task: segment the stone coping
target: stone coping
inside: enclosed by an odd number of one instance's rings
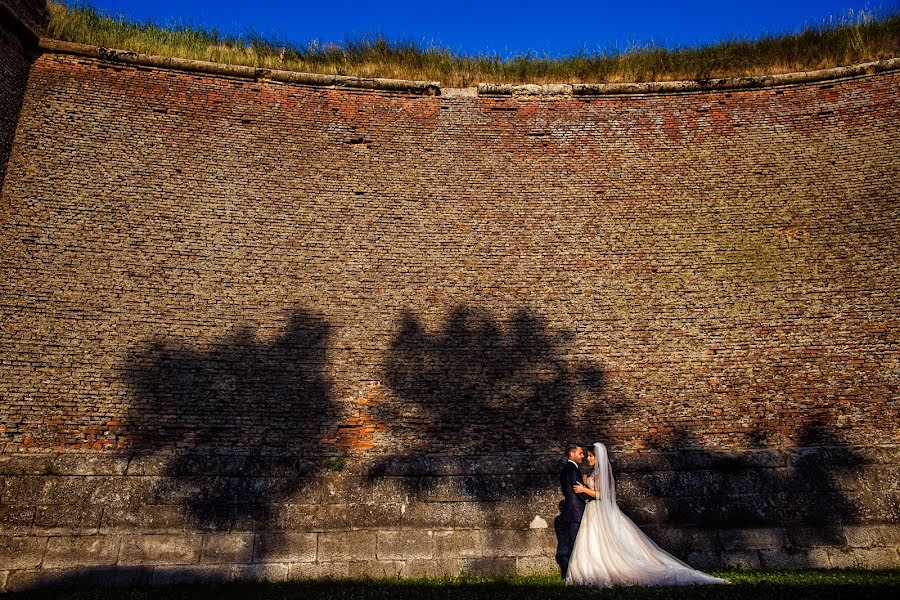
[[[530,95],[551,96],[593,96],[631,94],[664,94],[772,87],[810,83],[863,76],[888,71],[900,69],[900,57],[879,61],[812,71],[759,76],[680,81],[667,81],[635,83],[546,84],[542,85],[488,84],[479,84],[477,90],[478,96],[526,96]]]
[[[863,76],[900,69],[900,56],[879,61],[812,71],[747,77],[709,79],[692,81],[667,81],[636,83],[529,84],[522,85],[512,84],[480,83],[474,88],[445,88],[447,96],[523,97],[534,96],[546,97],[665,94],[772,87],[810,83]],[[46,38],[40,38],[38,48],[46,52],[84,56],[106,61],[250,79],[256,81],[270,81],[315,86],[391,91],[436,96],[442,95],[441,82],[377,78],[369,78],[301,72],[235,65],[160,56],[82,44]]]
[[[379,78],[365,78],[336,75],[309,73],[226,64],[144,54],[128,51],[87,45],[45,38],[39,40],[39,48],[46,52],[84,56],[113,62],[243,78],[257,81],[266,80],[305,85],[393,91],[426,95],[440,95],[440,82],[415,81]]]

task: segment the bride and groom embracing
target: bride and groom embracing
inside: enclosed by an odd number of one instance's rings
[[[584,459],[584,451],[579,445],[569,444],[566,448],[567,460],[560,473],[560,483],[564,499],[560,504],[560,514],[555,521],[558,546],[556,558],[567,584],[606,587],[621,585],[665,585],[720,584],[727,581],[695,570],[663,550],[641,531],[616,505],[614,480],[605,445],[597,442],[588,451],[587,460],[593,470],[587,478],[582,475],[580,466]]]

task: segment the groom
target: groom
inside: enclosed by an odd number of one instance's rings
[[[579,494],[575,493],[574,486],[583,482],[580,466],[584,458],[584,450],[576,444],[567,444],[566,449],[566,461],[559,475],[561,490],[565,498],[560,503],[560,513],[555,522],[555,527],[558,543],[556,557],[563,578],[566,577],[569,561],[574,545],[587,500],[592,498],[588,495],[583,493]]]

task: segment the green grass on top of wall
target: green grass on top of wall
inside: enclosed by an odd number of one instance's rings
[[[497,56],[465,56],[438,47],[426,47],[410,42],[391,41],[379,36],[363,37],[340,45],[311,42],[304,46],[255,36],[226,37],[215,31],[184,25],[165,27],[150,23],[138,23],[106,15],[87,4],[50,2],[50,21],[45,35],[56,39],[144,53],[231,64],[329,74],[439,81],[446,87],[463,87],[481,83],[552,83],[631,82],[704,79],[804,71],[885,59],[900,56],[900,10],[876,18],[868,13],[856,13],[792,34],[766,36],[755,40],[734,39],[703,47],[670,50],[654,47],[636,47],[623,52],[581,54],[559,59],[524,56],[502,59]]]

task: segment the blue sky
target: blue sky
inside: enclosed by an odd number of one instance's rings
[[[109,13],[125,15],[132,19],[162,23],[186,22],[232,34],[254,31],[266,36],[302,43],[315,39],[324,42],[337,42],[369,33],[382,33],[391,39],[414,40],[425,45],[433,44],[467,54],[530,54],[557,56],[584,50],[590,52],[627,48],[631,45],[653,43],[667,47],[696,45],[736,37],[757,37],[766,33],[788,32],[862,10],[897,11],[900,7],[900,0],[851,1],[831,0],[759,0],[748,2],[717,0],[548,1],[520,0],[515,2],[425,1],[390,2],[342,0],[278,2],[266,0],[247,1],[223,0],[92,0],[93,5]]]

